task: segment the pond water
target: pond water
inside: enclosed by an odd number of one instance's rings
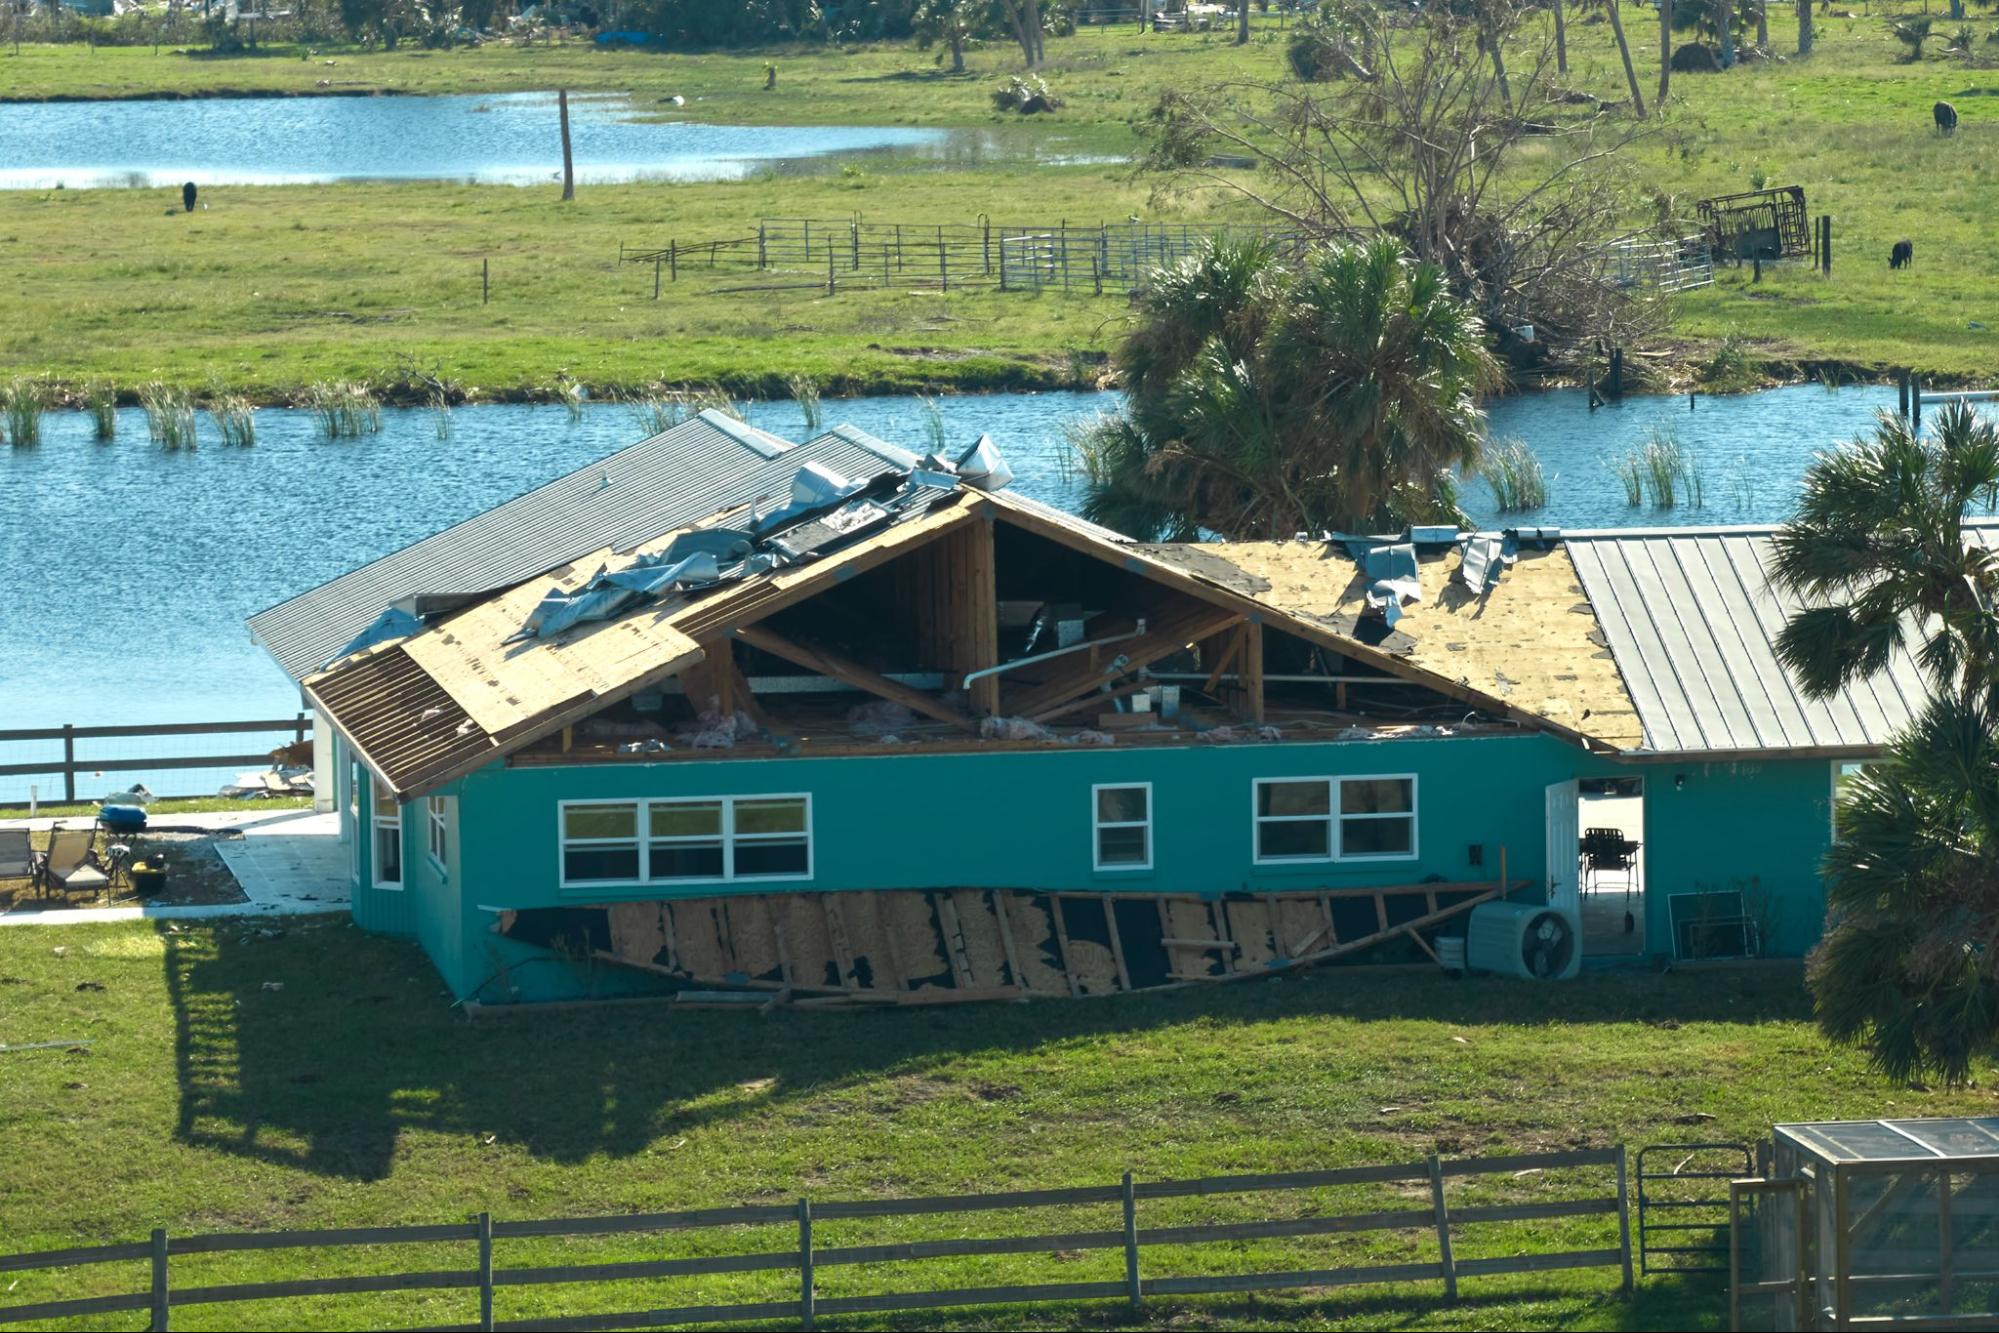
[[[559,179],[561,159],[556,97],[550,92],[487,95],[251,98],[0,104],[0,188],[25,188],[309,183],[356,179],[435,179],[526,185]],[[571,96],[572,148],[578,179],[584,183],[734,179],[762,169],[797,170],[866,155],[901,153],[962,163],[1009,152],[1062,161],[1060,143],[1041,154],[1031,141],[992,131],[850,126],[754,127],[693,123],[698,111],[613,95]]]
[[[222,448],[205,416],[198,450],[171,454],[149,444],[142,413],[122,410],[116,440],[98,445],[82,413],[50,413],[40,447],[0,450],[0,567],[10,571],[0,613],[0,729],[61,724],[186,721],[289,715],[297,693],[247,636],[247,615],[630,443],[642,433],[627,409],[601,403],[573,423],[562,407],[501,405],[456,409],[446,439],[425,410],[387,410],[380,435],[326,443],[304,411],[260,410],[253,449]],[[1814,452],[1864,432],[1893,389],[1799,387],[1729,398],[1636,398],[1592,413],[1576,391],[1526,395],[1492,404],[1493,433],[1528,440],[1545,465],[1551,501],[1539,512],[1501,518],[1482,483],[1466,486],[1466,505],[1477,522],[1582,527],[1775,522],[1787,516],[1801,471]],[[989,432],[1009,459],[1022,492],[1073,508],[1081,493],[1063,445],[1069,424],[1117,405],[1114,393],[1040,393],[941,398],[943,433],[955,445]],[[1609,464],[1661,429],[1674,431],[1702,477],[1703,503],[1666,510],[1629,506]],[[909,396],[826,400],[825,422],[850,422],[891,441],[927,448],[927,409]],[[752,422],[795,439],[807,434],[795,403],[750,404]],[[11,789],[0,777],[0,802],[26,796]]]

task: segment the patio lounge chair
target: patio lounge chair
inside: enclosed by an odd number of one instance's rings
[[[33,852],[28,831],[24,829],[0,830],[0,881],[32,879],[35,873],[36,856]]]
[[[44,894],[55,887],[64,890],[100,890],[109,887],[110,877],[101,866],[94,848],[95,833],[92,829],[59,829],[52,830],[49,850],[42,855],[36,874],[37,881]]]

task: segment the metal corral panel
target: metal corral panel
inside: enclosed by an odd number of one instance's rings
[[[1907,646],[1896,654],[1889,668],[1822,701],[1809,699],[1780,664],[1775,653],[1776,636],[1802,603],[1771,585],[1771,529],[1668,529],[1567,535],[1567,547],[1641,719],[1647,750],[1676,753],[1806,750],[1863,751],[1888,744],[1922,706],[1928,693],[1920,667]],[[1967,539],[1993,546],[1996,533],[1988,526],[1967,527]]]
[[[471,594],[503,588],[606,546],[622,550],[766,494],[781,502],[798,467],[813,460],[849,476],[871,476],[914,460],[901,450],[844,427],[799,446],[712,411],[689,420],[251,617],[250,631],[295,681],[317,671],[395,601],[420,594]]]

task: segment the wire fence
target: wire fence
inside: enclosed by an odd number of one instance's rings
[[[740,234],[646,246],[620,245],[622,263],[650,266],[655,299],[666,282],[752,275],[766,280],[719,288],[726,292],[820,289],[831,295],[842,289],[920,288],[944,291],[980,286],[1015,292],[1099,293],[1138,290],[1158,268],[1174,264],[1215,241],[1257,238],[1282,250],[1297,250],[1305,241],[1301,232],[1267,225],[1130,222],[1087,224],[1065,220],[1039,225],[995,224],[983,216],[970,223],[876,222],[857,215],[848,219],[766,218]]]

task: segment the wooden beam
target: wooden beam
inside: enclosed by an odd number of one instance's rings
[[[829,676],[881,698],[902,704],[916,713],[977,733],[977,721],[927,694],[904,685],[834,652],[796,643],[760,624],[737,627],[733,634],[748,644],[823,675]]]
[[[1203,692],[1212,696],[1217,689],[1222,678],[1236,660],[1243,648],[1245,626],[1240,626],[1228,636],[1203,687]]]
[[[1244,646],[1241,682],[1244,691],[1243,708],[1252,723],[1261,724],[1265,719],[1264,667],[1265,651],[1265,630],[1259,618],[1252,618],[1243,625]]]
[[[1203,606],[1141,637],[1111,646],[1128,662],[1118,675],[1130,674],[1219,631],[1241,622],[1245,617],[1233,611],[1218,610]],[[1011,704],[1012,711],[1021,716],[1035,716],[1093,692],[1112,679],[1102,670],[1087,666],[1037,686]]]
[[[1082,993],[1081,987],[1071,955],[1071,946],[1062,908],[1062,901],[1060,895],[1048,894],[1048,900],[1058,946],[1062,956],[1062,964],[1071,997],[1080,997]]]
[[[992,520],[989,513],[984,521],[959,530],[952,538],[961,557],[957,572],[963,582],[955,591],[951,610],[958,624],[953,639],[955,659],[951,665],[961,675],[998,665],[998,612]],[[976,716],[996,716],[1000,708],[1000,678],[993,674],[974,681],[969,690],[970,711]]]

